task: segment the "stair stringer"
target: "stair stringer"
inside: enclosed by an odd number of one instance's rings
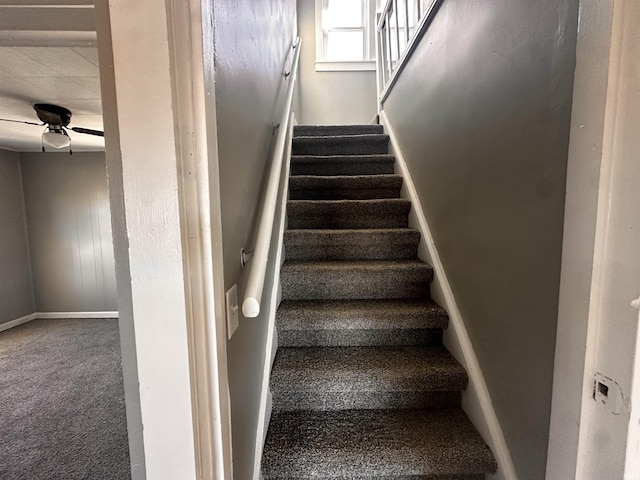
[[[421,205],[419,197],[404,157],[396,134],[383,109],[379,115],[380,122],[389,138],[389,153],[395,155],[395,170],[404,180],[401,189],[401,197],[411,201],[412,208],[409,214],[409,227],[418,230],[421,236],[418,246],[418,258],[434,267],[434,279],[431,284],[431,297],[448,312],[450,320],[449,328],[444,330],[443,342],[445,346],[458,362],[464,366],[468,373],[469,381],[467,389],[462,392],[462,408],[495,455],[498,466],[498,473],[486,477],[495,480],[519,480],[517,475],[508,446],[494,408],[489,391],[463,319],[447,276]]]
[[[264,365],[261,388],[261,394],[258,415],[256,441],[254,452],[254,459],[253,480],[262,480],[261,469],[261,461],[272,410],[272,397],[270,389],[270,380],[272,367],[274,362],[278,343],[276,324],[276,313],[281,302],[281,290],[280,273],[281,267],[284,262],[284,232],[287,227],[287,215],[286,210],[289,193],[288,187],[289,183],[293,133],[293,129],[297,122],[294,114],[292,111],[287,137],[280,183],[281,187],[278,197],[277,216],[278,220],[275,231],[276,246],[272,245],[271,250],[276,252],[274,275],[268,320]]]

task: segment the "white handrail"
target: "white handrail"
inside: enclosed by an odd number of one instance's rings
[[[277,203],[277,197],[280,184],[283,160],[289,128],[289,122],[295,84],[297,75],[302,40],[299,36],[293,46],[295,52],[291,67],[285,101],[285,105],[281,116],[280,123],[263,204],[263,209],[259,223],[257,237],[242,307],[243,315],[248,318],[256,318],[260,312],[264,284],[269,256],[273,226]]]

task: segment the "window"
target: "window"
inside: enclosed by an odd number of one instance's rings
[[[375,22],[376,8],[381,0],[316,0],[316,71],[343,70],[375,70]]]

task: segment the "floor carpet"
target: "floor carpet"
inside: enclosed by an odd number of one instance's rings
[[[130,479],[130,472],[118,328],[117,320],[37,320],[0,333],[0,480],[121,480]]]

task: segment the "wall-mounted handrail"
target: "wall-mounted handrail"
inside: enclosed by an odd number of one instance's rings
[[[289,122],[295,84],[297,76],[302,39],[298,36],[293,46],[295,51],[290,71],[284,73],[289,82],[287,88],[284,107],[280,120],[276,142],[263,203],[263,209],[259,220],[258,231],[242,307],[243,316],[250,318],[257,317],[260,312],[265,279],[275,215],[280,184],[283,160],[289,128]]]
[[[376,60],[379,110],[382,110],[382,106],[390,91],[409,58],[417,47],[419,42],[431,23],[439,7],[445,0],[431,0],[427,6],[423,6],[423,0],[387,0],[378,16],[376,40],[376,48],[378,53]],[[402,37],[399,30],[403,30]]]

